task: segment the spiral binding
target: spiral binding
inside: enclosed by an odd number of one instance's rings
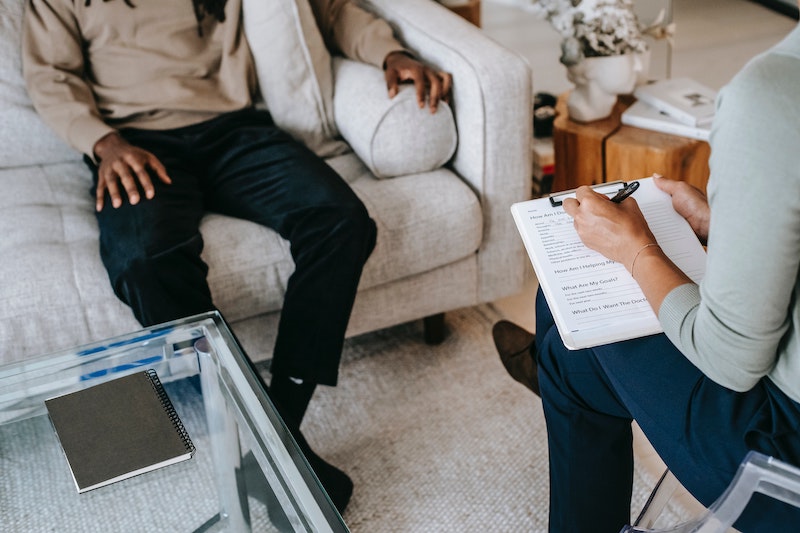
[[[194,454],[195,448],[189,436],[172,403],[163,387],[157,374],[154,369],[148,369],[146,373],[153,387],[159,398],[161,404],[174,426],[183,442],[190,454]]]

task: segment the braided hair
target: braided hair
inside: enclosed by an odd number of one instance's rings
[[[198,34],[202,37],[202,22],[208,14],[221,22],[225,22],[225,15],[224,11],[226,0],[192,0],[194,8],[195,15],[198,22]],[[136,8],[131,0],[123,0],[125,4],[131,8]],[[91,6],[91,0],[85,0],[85,7]],[[105,2],[111,1],[109,0],[102,0]]]

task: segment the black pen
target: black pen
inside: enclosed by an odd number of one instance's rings
[[[615,196],[611,198],[611,202],[619,203],[628,197],[636,191],[640,185],[638,181],[633,181],[628,184],[623,188],[619,190]]]

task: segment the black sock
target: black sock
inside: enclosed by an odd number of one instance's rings
[[[316,387],[316,383],[307,380],[299,383],[287,376],[273,375],[269,387],[269,394],[285,423],[292,430],[294,426],[299,427]]]
[[[339,512],[343,513],[350,499],[353,489],[353,483],[346,473],[325,461],[314,452],[300,431],[300,424],[316,387],[316,383],[305,381],[299,383],[291,378],[285,376],[273,375],[269,388],[269,394],[276,407],[303,454],[306,458]]]

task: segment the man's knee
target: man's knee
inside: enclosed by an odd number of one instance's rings
[[[137,319],[144,325],[148,325],[211,310],[213,306],[206,279],[208,268],[199,256],[202,249],[202,240],[199,235],[162,251],[150,251],[134,246],[130,247],[124,254],[118,253],[112,256],[105,254],[104,259],[112,286],[117,296],[131,307]]]
[[[359,202],[341,206],[328,210],[328,227],[332,239],[338,241],[338,245],[350,245],[363,252],[364,260],[368,257],[374,248],[377,234],[377,227],[374,221],[369,215],[364,205]]]

